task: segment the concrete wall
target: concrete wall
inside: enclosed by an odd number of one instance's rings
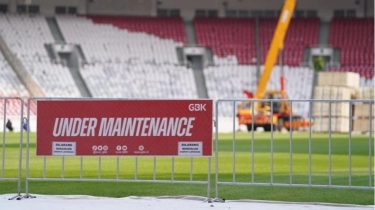
[[[55,7],[58,6],[77,7],[79,13],[80,12],[85,12],[85,10],[83,10],[86,6],[86,0],[66,0],[62,1],[54,0],[0,0],[1,5],[2,4],[8,4],[8,11],[12,13],[16,12],[17,10],[17,5],[24,5],[26,4],[39,5],[40,11],[42,13],[47,15],[51,15],[55,13]],[[80,7],[81,9],[80,11],[79,9]]]
[[[0,0],[0,3],[8,4],[8,10],[11,12],[16,12],[17,5],[31,4],[40,6],[40,12],[47,15],[51,15],[55,13],[55,7],[58,6],[76,7],[79,14],[85,14],[89,13],[94,14],[103,14],[126,15],[144,15],[148,16],[156,13],[155,4],[156,0],[66,0],[62,1],[58,0]]]
[[[374,17],[374,0],[366,0],[367,2],[366,6],[365,10],[366,8],[366,12],[367,14],[365,15],[369,16]]]
[[[173,8],[184,8],[181,12],[182,16],[189,18],[193,17],[196,9],[214,9],[218,10],[220,16],[225,16],[225,9],[244,10],[279,10],[283,7],[284,0],[203,0],[188,0],[190,1],[182,0],[159,0],[161,3],[160,8],[172,9]],[[347,10],[352,9],[356,10],[357,16],[362,17],[366,11],[373,14],[374,10],[374,0],[358,0],[360,4],[356,4],[356,0],[297,0],[296,9],[303,10],[318,10],[318,16],[325,20],[329,20],[332,16],[335,9],[340,9]],[[364,1],[368,1],[366,10],[364,7]],[[227,5],[226,7],[222,4],[227,1]]]
[[[58,0],[0,0],[0,3],[4,3],[8,4],[9,10],[15,13],[17,5],[26,3],[40,5],[40,11],[44,14],[54,14],[55,6],[72,6],[77,7],[78,13],[83,14],[103,14],[126,15],[138,15],[155,16],[157,8],[164,9],[180,9],[182,16],[189,19],[193,18],[197,9],[209,9],[218,10],[219,16],[224,17],[226,9],[241,10],[280,10],[285,0],[66,0],[62,1]],[[340,9],[347,10],[352,9],[356,10],[357,16],[370,15],[374,15],[374,0],[297,0],[297,4],[296,9],[303,10],[318,10],[318,16],[325,20],[329,20],[332,16],[335,9]],[[223,2],[227,2],[227,6],[224,6]]]
[[[156,10],[155,9],[155,1],[153,0],[92,0],[92,2],[89,1],[88,5],[87,3],[87,13],[96,14],[104,14],[125,15],[140,15],[149,16],[153,14]]]

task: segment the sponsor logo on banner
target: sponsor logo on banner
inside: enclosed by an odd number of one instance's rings
[[[52,142],[52,155],[57,156],[75,156],[76,154],[76,142]]]
[[[93,145],[92,148],[93,154],[107,154],[108,150],[108,146],[106,145]]]
[[[145,147],[143,145],[139,145],[138,150],[139,151],[134,151],[134,154],[149,154],[149,152],[147,149],[145,152]]]
[[[203,143],[201,142],[178,142],[178,155],[181,156],[202,156],[202,151]]]
[[[118,145],[117,144],[115,153],[118,154],[127,154],[128,153],[127,148],[127,146],[125,145]]]

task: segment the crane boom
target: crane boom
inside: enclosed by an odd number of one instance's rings
[[[255,96],[257,99],[263,98],[264,93],[272,71],[273,67],[274,66],[279,53],[279,49],[283,49],[283,44],[284,38],[290,22],[291,18],[293,14],[296,3],[296,0],[285,0],[285,2],[279,18],[277,26],[275,31],[273,37],[270,47],[268,51],[266,61],[265,61],[263,73],[259,81]]]
[[[280,130],[284,128],[290,130],[298,129],[310,126],[312,125],[302,117],[294,114],[289,102],[284,100],[273,100],[271,101],[261,101],[253,103],[249,102],[243,102],[238,105],[238,112],[237,116],[239,125],[246,125],[248,131],[253,131],[262,126],[265,131],[272,131],[276,129]],[[266,90],[267,84],[280,51],[283,47],[283,44],[290,21],[295,8],[296,0],[285,0],[268,52],[264,67],[263,73],[260,79],[254,98],[257,99],[287,99],[287,94],[285,90],[284,79],[282,75],[280,79],[281,90]],[[252,98],[251,94],[247,92],[243,92],[250,98]]]

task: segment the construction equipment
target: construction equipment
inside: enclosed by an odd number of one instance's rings
[[[281,130],[283,127],[289,130],[300,129],[298,128],[309,126],[308,122],[300,116],[295,115],[291,109],[288,101],[284,100],[261,101],[257,100],[252,102],[243,102],[238,105],[238,111],[237,116],[240,125],[246,125],[249,132],[250,131],[259,127],[263,127],[265,131],[276,130],[276,129]],[[283,41],[295,8],[296,0],[286,0],[283,7],[267,56],[264,66],[264,70],[259,82],[254,98],[248,91],[244,91],[248,98],[259,99],[287,99],[287,94],[285,90],[284,78],[282,75],[280,79],[281,85],[281,90],[266,90],[266,87],[280,51],[283,47]],[[250,105],[254,104],[253,109]]]

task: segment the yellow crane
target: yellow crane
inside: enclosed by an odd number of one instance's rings
[[[237,116],[240,124],[246,125],[248,130],[252,130],[252,128],[263,127],[265,131],[270,131],[272,126],[279,128],[284,127],[288,129],[296,129],[302,127],[308,126],[308,124],[302,117],[293,115],[291,120],[290,117],[292,111],[288,102],[286,101],[278,101],[273,103],[267,102],[254,102],[254,114],[252,111],[251,102],[244,102],[238,105],[238,111]],[[295,8],[296,0],[285,0],[285,2],[280,15],[267,56],[264,66],[263,74],[260,78],[256,92],[253,99],[287,99],[287,95],[284,86],[284,80],[283,75],[280,79],[281,85],[281,90],[266,90],[267,85],[280,51],[283,47],[284,38],[285,36]],[[272,105],[273,114],[271,111],[270,106]]]

